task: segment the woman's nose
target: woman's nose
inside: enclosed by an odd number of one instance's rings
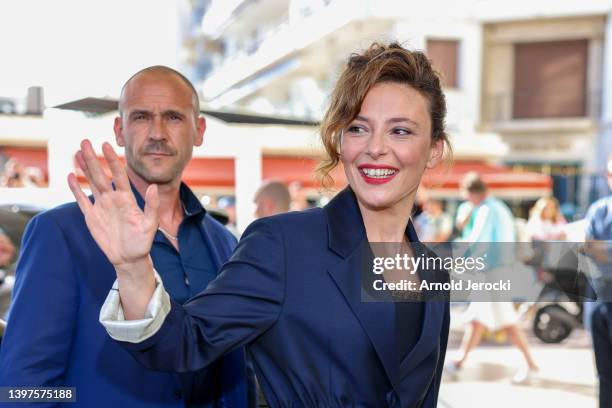
[[[380,156],[385,154],[387,150],[387,146],[384,134],[383,132],[375,132],[370,135],[367,147],[367,154],[374,158],[380,157]]]

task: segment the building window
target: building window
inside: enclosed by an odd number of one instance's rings
[[[586,91],[588,40],[561,41],[515,44],[513,107],[513,119],[529,118],[581,117],[586,115]]]
[[[442,86],[450,88],[458,88],[458,71],[459,49],[459,41],[455,40],[451,40],[427,39],[427,55],[431,60],[435,69],[441,74],[442,80]]]

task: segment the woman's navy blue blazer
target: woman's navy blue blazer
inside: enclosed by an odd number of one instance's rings
[[[354,193],[347,188],[336,196],[326,207],[279,215],[255,221],[245,232],[232,257],[223,267],[219,277],[203,292],[182,306],[174,303],[159,331],[141,343],[122,343],[142,364],[154,369],[179,372],[200,369],[229,351],[246,344],[252,356],[257,377],[270,407],[436,407],[449,329],[449,306],[447,301],[425,301],[419,340],[401,362],[396,352],[395,309],[393,302],[362,302],[361,249],[367,238]],[[406,233],[411,241],[418,241],[410,224]]]

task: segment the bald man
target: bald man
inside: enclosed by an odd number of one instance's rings
[[[265,181],[255,194],[254,201],[256,206],[255,213],[255,218],[262,218],[289,211],[291,200],[290,194],[288,188],[284,183],[277,181]]]
[[[14,297],[0,354],[0,386],[76,387],[76,402],[70,406],[95,407],[244,407],[247,403],[244,351],[240,348],[202,372],[178,374],[148,371],[107,336],[102,326],[97,323],[100,308],[115,279],[114,267],[96,245],[87,229],[84,218],[76,203],[69,203],[40,214],[29,223],[23,239],[23,249],[17,269]],[[135,196],[125,199],[134,200],[143,209],[148,186],[157,185],[159,200],[159,224],[151,251],[152,260],[174,302],[182,303],[205,288],[232,252],[237,241],[223,226],[212,219],[189,188],[181,180],[183,171],[192,157],[193,148],[202,144],[207,122],[200,116],[198,95],[193,86],[183,75],[167,67],[155,66],[140,71],[130,78],[122,88],[119,103],[119,115],[114,122],[115,143],[124,148],[128,180],[115,180],[115,183],[130,183]],[[80,149],[92,149],[88,141]],[[45,406],[38,402],[32,406]]]

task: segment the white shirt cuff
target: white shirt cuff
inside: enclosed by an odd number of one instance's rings
[[[139,343],[151,337],[159,330],[171,308],[170,298],[168,294],[165,290],[161,279],[156,271],[155,275],[156,283],[156,288],[148,305],[143,319],[135,320],[125,320],[123,308],[121,304],[117,281],[115,281],[100,311],[99,320],[106,330],[110,337],[118,341],[134,343]]]

